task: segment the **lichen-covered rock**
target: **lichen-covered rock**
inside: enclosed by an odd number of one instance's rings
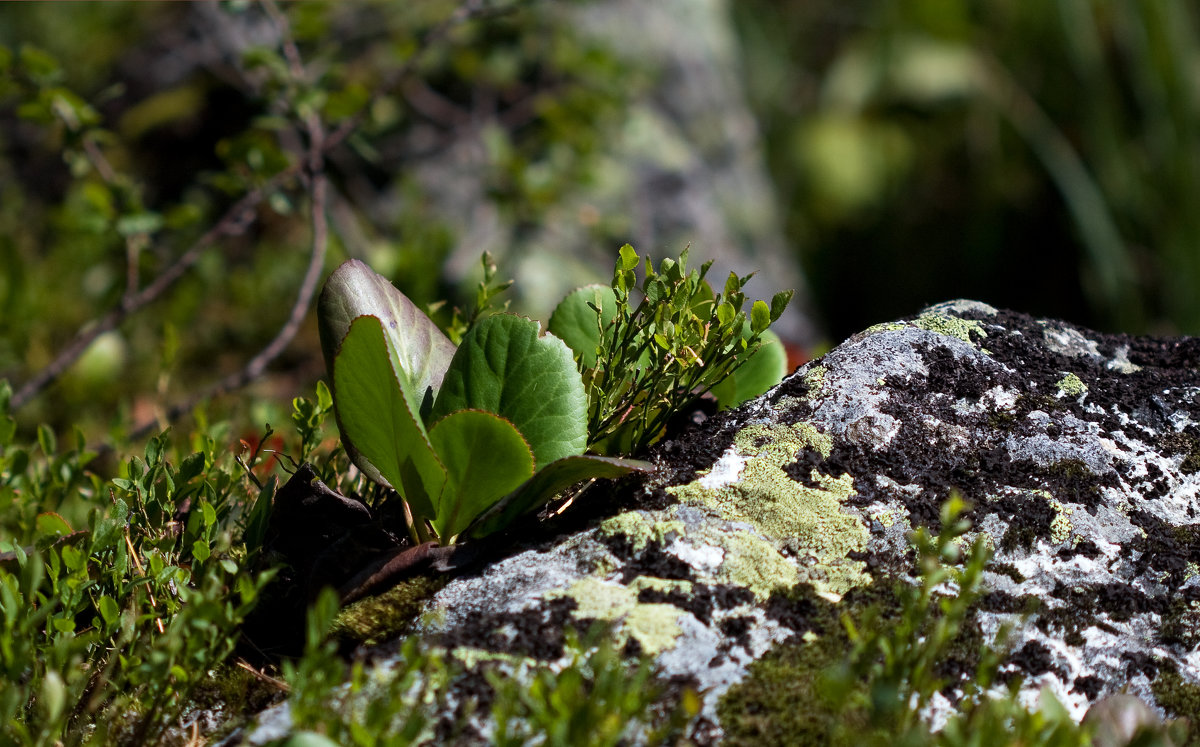
[[[612,508],[583,528],[517,547],[472,575],[453,579],[428,600],[414,629],[468,660],[485,652],[550,662],[563,655],[564,630],[607,620],[626,651],[653,656],[665,681],[696,688],[703,704],[690,736],[697,742],[781,743],[807,728],[815,674],[845,653],[818,644],[838,640],[840,612],[878,592],[880,578],[911,579],[912,559],[907,534],[915,526],[937,528],[939,507],[954,490],[971,502],[972,533],[995,546],[995,559],[986,575],[989,591],[974,611],[967,645],[939,665],[949,681],[942,704],[954,704],[957,686],[973,677],[979,647],[1010,626],[1002,677],[1022,676],[1030,704],[1041,687],[1049,687],[1077,718],[1103,695],[1127,691],[1166,715],[1196,716],[1200,710],[1200,522],[1196,517],[1200,472],[1200,339],[1164,339],[1107,335],[968,302],[952,302],[910,319],[871,328],[792,374],[778,388],[735,411],[718,415],[656,449],[661,471]]]

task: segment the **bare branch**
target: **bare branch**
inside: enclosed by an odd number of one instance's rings
[[[128,295],[114,308],[98,320],[87,323],[50,363],[24,384],[13,396],[11,404],[13,410],[19,409],[62,375],[86,350],[91,343],[103,334],[116,328],[129,316],[157,299],[187,272],[207,249],[221,239],[241,235],[254,219],[253,210],[265,197],[268,192],[299,171],[302,164],[296,164],[278,173],[260,187],[250,191],[229,208],[213,227],[198,239],[152,282],[136,293]]]
[[[298,293],[287,319],[274,338],[256,355],[240,369],[217,382],[200,395],[171,407],[163,418],[168,422],[172,422],[204,400],[239,389],[260,377],[270,363],[282,353],[294,338],[304,321],[320,280],[328,243],[327,205],[328,201],[328,182],[324,169],[325,135],[323,124],[315,112],[305,115],[305,133],[308,139],[308,147],[305,160],[308,170],[310,199],[311,247],[309,263]],[[281,29],[284,48],[293,77],[302,81],[306,74],[298,51],[288,31],[287,20],[271,0],[264,0],[264,6]],[[135,440],[143,437],[162,424],[155,420],[138,426],[130,436]]]
[[[360,113],[343,121],[332,133],[324,134],[315,113],[306,117],[305,128],[309,137],[308,158],[288,167],[242,197],[202,236],[150,283],[135,293],[127,293],[117,306],[98,319],[85,324],[51,362],[22,385],[11,398],[11,409],[20,409],[64,374],[99,336],[116,328],[127,318],[160,297],[194,265],[203,253],[221,239],[241,235],[255,219],[254,209],[276,188],[305,169],[309,172],[313,211],[313,260],[310,264],[296,302],[305,301],[300,312],[295,308],[278,336],[240,371],[216,384],[205,396],[227,392],[245,385],[262,371],[288,344],[302,321],[315,288],[316,281],[309,282],[310,276],[319,276],[327,234],[324,208],[328,186],[323,171],[324,155],[339,145],[357,129],[371,108],[369,103]],[[395,91],[413,71],[426,52],[460,23],[484,14],[485,0],[466,0],[456,11],[428,32],[421,40],[416,52],[390,75],[385,83],[376,89],[371,101]],[[284,34],[284,52],[293,74],[305,75],[302,62],[291,36]],[[286,23],[286,18],[273,3],[268,1],[265,5],[271,16]],[[191,408],[176,405],[166,415],[170,422]]]

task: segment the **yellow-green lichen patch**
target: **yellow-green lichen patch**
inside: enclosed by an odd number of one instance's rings
[[[1065,507],[1055,498],[1047,496],[1051,506],[1055,512],[1055,516],[1051,523],[1051,541],[1055,544],[1061,544],[1069,539],[1073,528],[1070,517],[1074,510]]]
[[[637,602],[638,591],[631,587],[590,577],[577,581],[564,591],[558,590],[546,594],[547,599],[566,597],[574,599],[578,606],[574,613],[576,618],[601,620],[616,624],[615,634],[621,646],[629,637],[637,642],[645,654],[652,656],[673,648],[681,630],[678,619],[682,611],[669,604]]]
[[[923,314],[913,322],[916,327],[928,331],[956,338],[975,345],[971,337],[972,332],[981,337],[988,337],[981,323],[977,321],[963,319],[940,313],[934,312]]]
[[[805,387],[810,396],[817,396],[821,394],[825,385],[825,378],[828,371],[827,367],[820,365],[812,365],[803,377]]]
[[[862,332],[863,336],[893,331],[898,331],[906,328],[905,324],[901,322],[888,322],[873,325]]]
[[[776,455],[786,459],[780,466],[794,460],[800,449],[809,448],[816,450],[824,458],[828,458],[832,451],[832,439],[829,435],[819,432],[811,423],[799,422],[789,426],[758,424],[750,425],[734,435],[734,443],[740,453],[746,456],[761,456],[767,451],[772,452],[768,456]]]
[[[1088,389],[1087,385],[1074,373],[1068,372],[1063,378],[1056,383],[1059,394],[1063,396],[1074,398],[1087,393]]]
[[[896,519],[895,514],[890,510],[886,510],[873,514],[872,513],[872,518],[877,521],[885,528],[890,528],[895,523]]]
[[[670,521],[654,522],[649,520],[639,511],[630,511],[610,518],[601,523],[598,529],[599,537],[625,537],[635,552],[642,551],[650,541],[665,543],[674,536],[683,535],[686,526],[680,521]]]
[[[811,448],[827,456],[832,446],[831,439],[805,422],[793,425],[756,425],[748,427],[735,436],[734,443],[749,458],[737,482],[717,489],[705,488],[699,481],[669,489],[683,502],[708,506],[727,520],[746,522],[767,539],[786,544],[797,554],[817,588],[839,594],[870,579],[863,571],[864,563],[847,559],[848,552],[865,550],[869,534],[860,518],[841,512],[842,502],[854,492],[852,477],[847,474],[835,479],[812,470],[811,484],[801,484],[792,479],[782,468],[795,461],[800,449]],[[737,558],[726,557],[725,563],[732,568],[739,568]]]
[[[781,554],[774,544],[752,533],[741,531],[727,533],[716,539],[726,555],[717,572],[718,581],[731,584],[750,590],[758,600],[763,601],[776,589],[791,589],[800,579],[797,567]]]
[[[647,576],[638,576],[630,583],[630,587],[636,592],[647,590],[664,593],[678,592],[691,595],[694,585],[691,581],[676,579],[664,579]]]
[[[522,668],[536,665],[538,661],[530,657],[522,656],[509,653],[489,651],[489,650],[465,646],[458,646],[449,651],[450,657],[462,664],[465,669],[473,669],[483,663],[497,662],[508,665],[515,671]]]

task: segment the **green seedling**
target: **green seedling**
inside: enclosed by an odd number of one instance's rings
[[[724,410],[761,394],[779,382],[786,373],[786,354],[778,337],[768,329],[783,313],[795,292],[778,292],[769,303],[754,300],[747,318],[743,288],[752,276],[729,275],[722,294],[715,294],[705,278],[712,263],[707,261],[699,270],[687,271],[687,249],[677,259],[663,258],[657,271],[646,257],[642,284],[638,288],[636,272],[641,260],[631,245],[620,249],[611,286],[591,285],[572,292],[557,305],[548,328],[571,348],[587,394],[589,447],[601,453],[635,453],[662,437],[669,418],[709,391]],[[642,297],[635,305],[631,296],[639,289]]]
[[[479,537],[502,529],[518,518],[537,510],[558,493],[586,479],[615,477],[650,466],[641,462],[583,454],[588,442],[586,393],[569,348],[557,337],[542,334],[539,323],[510,314],[495,314],[473,321],[457,348],[432,321],[386,280],[356,259],[342,264],[328,279],[318,306],[321,343],[332,381],[335,414],[346,450],[356,465],[372,480],[395,489],[404,501],[413,540],[449,544],[462,537]]]

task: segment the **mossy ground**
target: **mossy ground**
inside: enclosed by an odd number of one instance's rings
[[[426,576],[415,576],[376,596],[366,598],[349,605],[340,612],[335,620],[331,634],[345,648],[353,648],[360,645],[376,645],[396,638],[420,613],[424,602],[446,584],[444,577]]]

